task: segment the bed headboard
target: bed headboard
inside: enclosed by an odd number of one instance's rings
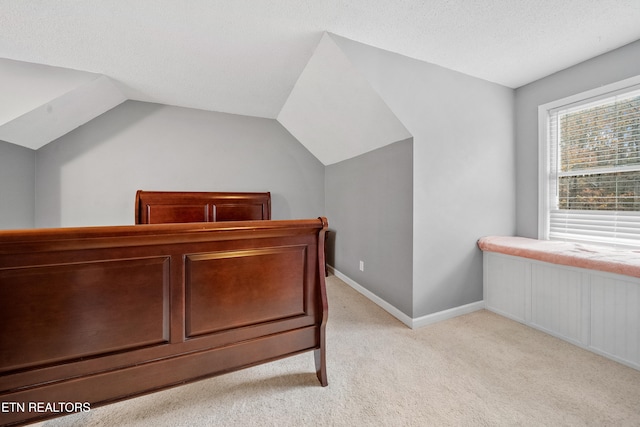
[[[135,211],[135,224],[150,224],[173,223],[232,221],[253,220],[271,220],[270,192],[257,193],[239,192],[180,192],[148,191],[138,190],[136,194]]]

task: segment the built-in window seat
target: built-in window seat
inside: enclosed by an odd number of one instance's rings
[[[484,302],[487,309],[541,330],[589,350],[640,370],[640,250],[616,249],[584,244],[538,240],[519,237],[489,236],[481,238],[477,244],[483,252],[484,274]]]

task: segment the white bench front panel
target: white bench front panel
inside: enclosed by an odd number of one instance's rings
[[[632,277],[543,262],[526,258],[484,251],[484,300],[487,309],[541,330],[577,345],[640,370],[640,279]]]
[[[610,355],[629,363],[640,364],[640,309],[640,285],[631,281],[620,280],[594,275],[591,285],[591,347],[603,354]]]

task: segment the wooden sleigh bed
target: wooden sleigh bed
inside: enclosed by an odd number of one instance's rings
[[[270,221],[270,198],[268,193],[170,193],[138,192],[136,199],[136,223],[149,223],[160,217],[169,224],[0,231],[0,410],[0,425],[13,425],[60,416],[308,351],[314,352],[317,379],[326,387],[325,327],[328,311],[324,278],[324,237],[327,227],[326,218]],[[195,211],[208,215],[205,220],[193,215]],[[243,220],[232,218],[234,210]]]

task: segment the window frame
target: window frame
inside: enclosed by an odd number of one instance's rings
[[[550,199],[549,194],[551,174],[551,167],[550,163],[551,157],[550,148],[551,142],[549,113],[560,108],[583,104],[587,105],[615,95],[640,89],[640,75],[630,78],[543,104],[538,107],[538,228],[538,239],[543,240],[550,240]],[[629,244],[609,242],[580,240],[586,243],[590,243],[610,246],[629,247],[640,247],[640,241],[630,240]],[[608,212],[606,211],[593,211],[597,212]]]

